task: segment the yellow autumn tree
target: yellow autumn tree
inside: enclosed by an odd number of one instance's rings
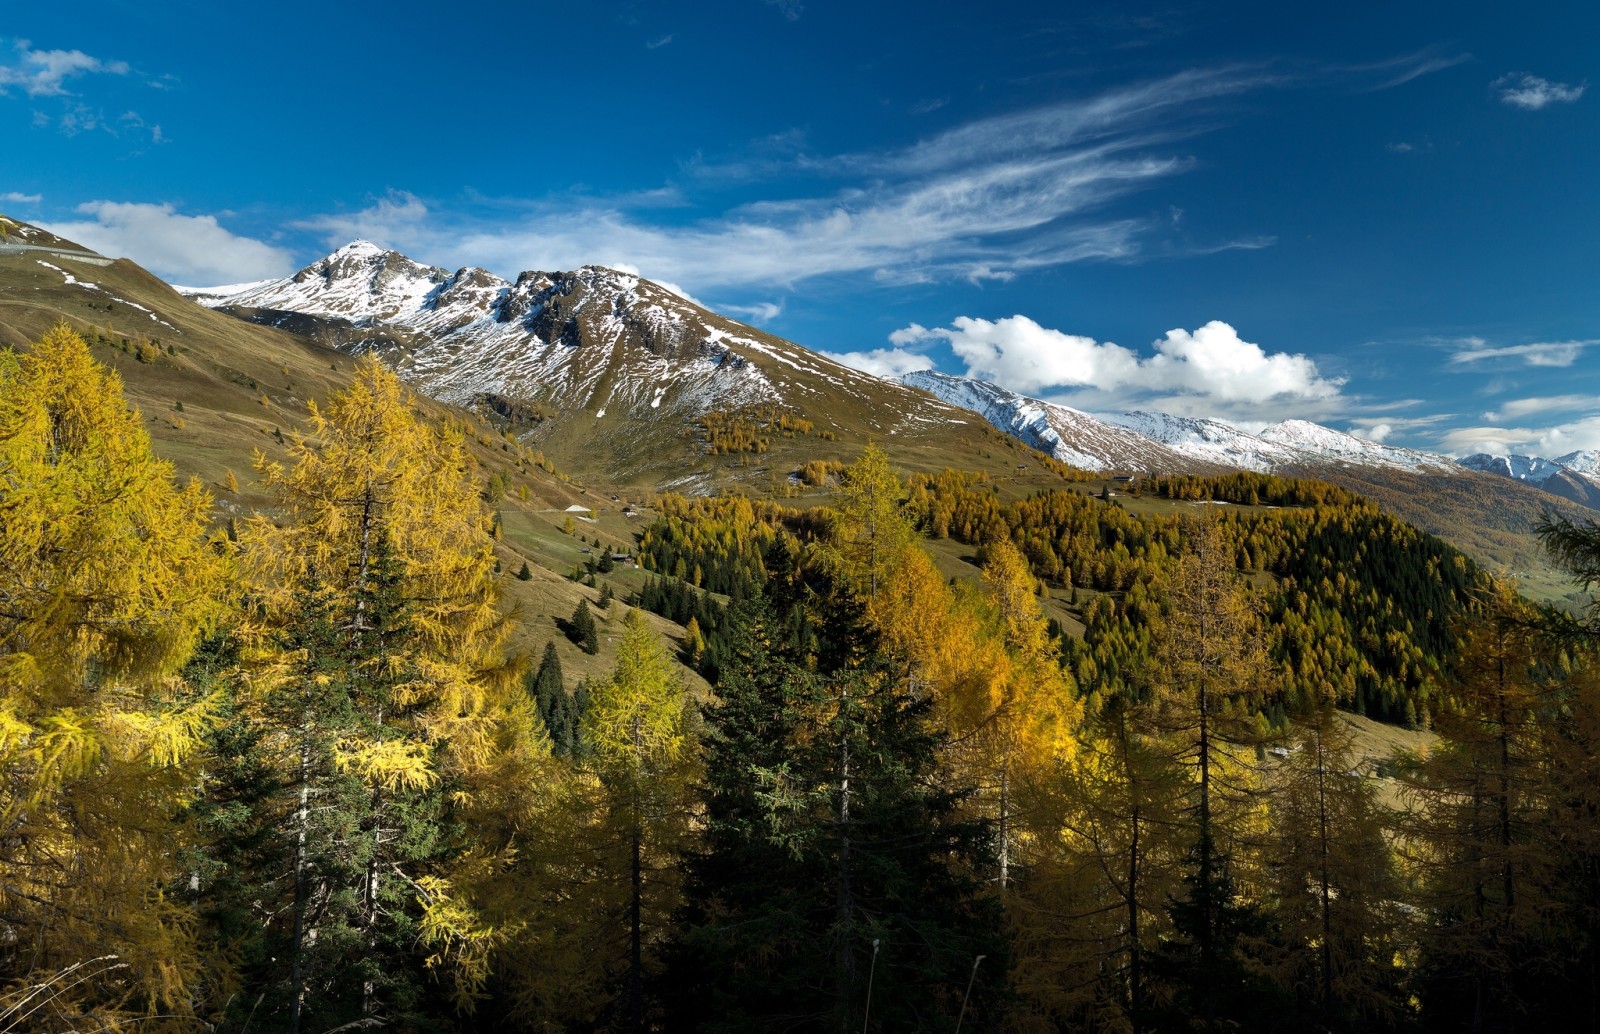
[[[439,833],[452,818],[475,806],[478,791],[506,802],[503,768],[533,772],[545,750],[535,716],[509,692],[516,670],[502,650],[509,625],[495,594],[491,525],[460,430],[427,423],[394,374],[370,357],[360,360],[351,387],[310,412],[308,433],[293,437],[287,464],[257,460],[261,481],[280,501],[276,518],[257,517],[241,528],[240,545],[254,603],[244,659],[251,681],[243,711],[270,731],[263,746],[295,798],[280,802],[295,875],[276,891],[284,896],[285,1006],[290,1026],[376,1021],[389,1017],[423,977],[411,964],[453,973],[463,1006],[483,979],[481,961],[498,934],[474,924],[478,908],[457,889],[511,848],[507,838],[453,844]]]
[[[1008,887],[1013,856],[1019,845],[1033,838],[1029,818],[1017,814],[1018,789],[1041,785],[1052,777],[1058,766],[1072,757],[1082,710],[1070,675],[1063,670],[1048,635],[1047,624],[1036,593],[1036,582],[1025,558],[1013,542],[1005,538],[991,547],[983,573],[984,588],[994,617],[994,637],[1001,641],[1011,662],[980,737],[990,761],[999,841],[1000,889]]]
[[[626,861],[609,867],[615,876],[626,870],[625,916],[627,963],[618,969],[624,976],[628,1029],[643,1031],[646,953],[653,934],[658,935],[675,902],[679,880],[677,865],[687,834],[687,816],[683,805],[695,755],[689,699],[660,637],[636,608],[626,617],[616,665],[610,677],[594,688],[583,724],[600,790],[601,830]]]
[[[79,334],[58,323],[26,355],[0,351],[0,766],[0,908],[6,932],[0,967],[9,992],[0,1002],[0,1017],[10,1030],[44,1026],[104,1028],[130,1018],[188,1013],[203,969],[189,908],[171,894],[188,838],[180,819],[195,779],[193,764],[213,715],[211,699],[196,699],[175,675],[202,633],[217,619],[225,566],[206,536],[209,499],[197,484],[176,487],[171,466],[155,457],[137,412],[126,406],[117,374],[96,364]]]

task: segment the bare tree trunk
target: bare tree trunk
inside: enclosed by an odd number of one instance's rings
[[[854,985],[854,959],[851,941],[852,918],[854,909],[851,875],[849,718],[848,714],[849,694],[848,683],[842,683],[840,701],[840,796],[838,817],[840,841],[838,859],[836,913],[837,958],[836,963],[838,1026],[842,1032],[851,1026],[850,992]]]
[[[634,1034],[644,1034],[642,956],[642,896],[643,876],[641,847],[642,831],[641,796],[639,788],[639,773],[635,772],[632,781],[632,813],[630,819],[630,880],[631,888],[630,911],[630,963],[629,986],[631,1021]],[[632,732],[636,751],[641,747],[640,716],[635,713]]]
[[[294,917],[292,946],[290,1034],[299,1034],[304,1000],[304,980],[305,920],[307,905],[307,857],[310,787],[310,754],[308,740],[310,733],[310,718],[308,714],[302,724],[299,769],[300,784],[296,817],[296,842],[294,856]]]

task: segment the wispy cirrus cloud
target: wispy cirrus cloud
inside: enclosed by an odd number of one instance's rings
[[[1520,420],[1530,415],[1566,413],[1586,409],[1593,409],[1600,405],[1600,397],[1593,395],[1560,395],[1556,396],[1542,396],[1508,400],[1499,404],[1495,409],[1482,413],[1482,419],[1493,422]]]
[[[684,202],[668,210],[648,210],[628,197],[553,197],[467,210],[396,189],[355,211],[323,214],[295,224],[332,247],[356,235],[419,253],[416,257],[444,263],[471,262],[510,272],[528,268],[565,268],[584,263],[625,264],[703,293],[734,288],[782,289],[825,276],[855,276],[890,284],[1003,281],[1025,271],[1082,261],[1125,260],[1173,251],[1159,240],[1172,229],[1155,217],[1110,214],[1110,202],[1187,172],[1195,163],[1175,145],[1211,126],[1209,103],[1274,84],[1278,77],[1259,69],[1229,68],[1180,74],[1082,99],[960,124],[900,148],[835,154],[808,154],[803,136],[783,133],[760,144],[754,156],[723,162],[691,161],[672,192]],[[1202,250],[1268,246],[1271,238],[1257,236],[1185,246]],[[762,200],[719,204],[730,188],[747,194],[760,188]]]
[[[1525,110],[1540,110],[1552,104],[1573,103],[1580,99],[1587,89],[1587,82],[1575,85],[1547,80],[1541,77],[1524,73],[1512,73],[1496,79],[1492,84],[1503,104]]]
[[[1350,67],[1348,71],[1373,77],[1376,81],[1369,83],[1365,88],[1369,93],[1395,88],[1419,78],[1457,66],[1473,60],[1473,55],[1465,52],[1447,52],[1437,47],[1424,49],[1370,64]]]
[[[1510,361],[1515,364],[1533,367],[1571,367],[1586,348],[1600,343],[1600,339],[1592,339],[1557,342],[1541,342],[1507,346],[1490,346],[1483,338],[1467,338],[1458,343],[1459,347],[1450,356],[1449,363],[1454,366],[1470,366],[1498,361]]]

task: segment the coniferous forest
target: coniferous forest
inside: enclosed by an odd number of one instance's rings
[[[274,507],[230,521],[156,454],[116,379],[63,324],[24,353],[0,352],[0,1023],[5,1031],[350,1031],[735,1032],[1600,1031],[1600,613],[1552,613],[1364,499],[1328,485],[1251,475],[1155,480],[1142,490],[1159,498],[1221,501],[1208,516],[1145,515],[1066,489],[1007,504],[976,474],[903,477],[873,446],[837,475],[827,507],[800,510],[737,496],[659,499],[636,547],[652,578],[628,599],[615,664],[605,677],[569,685],[553,645],[529,657],[507,648],[517,618],[498,588],[529,571],[496,570],[493,518],[460,431],[425,419],[393,374],[366,358],[349,388],[316,408],[283,462],[258,461]],[[1437,734],[1429,748],[1388,758],[1381,782],[1359,763],[1345,712]],[[1542,538],[1577,584],[1600,579],[1600,527],[1549,520]],[[925,547],[947,538],[972,551],[972,577],[949,577]],[[1062,628],[1042,600],[1070,597],[1083,627]],[[688,628],[681,650],[661,636],[646,611]],[[587,643],[595,626],[586,606],[571,627]]]

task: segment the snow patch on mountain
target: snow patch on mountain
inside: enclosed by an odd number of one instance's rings
[[[927,371],[904,373],[900,382],[926,391],[945,402],[976,412],[994,426],[1069,465],[1092,471],[1120,470],[1154,472],[1169,472],[1193,468],[1186,458],[1141,435],[1078,410],[1023,396],[988,382]]]
[[[450,403],[467,404],[485,396],[553,403],[562,409],[654,418],[758,405],[821,403],[842,393],[881,409],[890,429],[927,422],[926,406],[914,393],[707,310],[675,291],[630,273],[593,265],[566,272],[526,271],[512,282],[470,265],[452,273],[364,241],[354,241],[287,278],[218,288],[183,288],[183,293],[202,304],[277,323],[273,314],[296,314],[324,320],[341,347],[351,351],[378,349],[421,391]]]
[[[1264,473],[1327,465],[1383,467],[1416,472],[1448,472],[1457,468],[1445,457],[1375,443],[1302,420],[1285,421],[1254,434],[1215,420],[1144,411],[1094,415],[1014,393],[988,382],[924,371],[905,374],[901,382],[929,391],[944,400],[976,412],[998,428],[1072,465],[1091,470],[1198,471],[1210,467],[1241,469]]]
[[[1456,465],[1446,457],[1420,451],[1385,445],[1328,428],[1308,421],[1295,419],[1282,422],[1264,429],[1259,436],[1262,440],[1294,450],[1313,462],[1387,468],[1415,472],[1452,473]]]

